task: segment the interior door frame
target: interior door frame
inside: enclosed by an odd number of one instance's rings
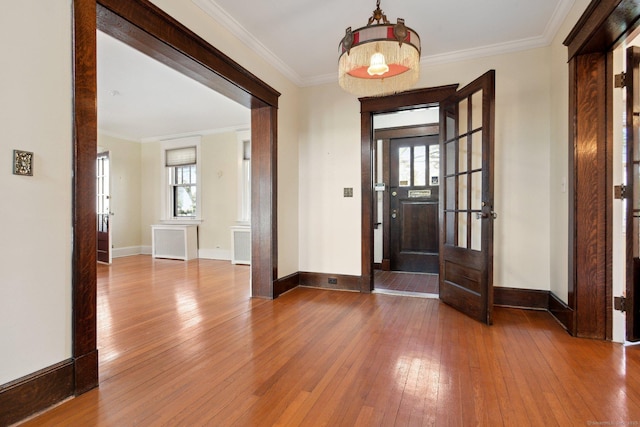
[[[252,297],[274,298],[273,283],[277,276],[277,113],[279,93],[147,0],[73,0],[73,184],[72,329],[73,394],[79,395],[98,386],[96,242],[95,198],[95,161],[97,149],[97,123],[96,30],[100,29],[190,77],[251,109],[252,155],[252,268],[251,279]]]
[[[107,218],[107,261],[100,261],[98,255],[98,262],[108,264],[112,264],[112,236],[113,238],[112,229],[113,224],[111,216],[111,191],[112,187],[111,182],[111,175],[110,171],[111,167],[110,151],[104,151],[97,153],[97,161],[101,158],[106,158],[109,178],[107,199],[109,199],[109,206]],[[99,235],[100,231],[98,230],[97,232],[99,240]],[[98,246],[98,253],[99,251],[99,244]]]
[[[389,159],[389,147],[391,140],[397,138],[426,136],[439,134],[439,123],[433,123],[429,124],[422,124],[380,129],[374,130],[373,141],[374,147],[376,147],[376,140],[383,140],[382,162],[383,166],[382,174],[383,176],[383,182],[387,183],[389,178],[389,169],[388,165]],[[384,191],[383,196],[382,223],[383,231],[382,242],[383,246],[382,251],[382,261],[379,267],[384,271],[390,271],[390,246],[389,242],[390,238],[390,225],[389,210],[390,202],[389,191]],[[374,207],[374,225],[380,222],[380,217],[376,215]],[[374,170],[378,159],[373,158]],[[375,192],[374,191],[373,202],[375,206],[376,202]],[[374,157],[378,155],[374,150]]]
[[[626,76],[625,80],[626,102],[626,160],[626,222],[624,226],[626,233],[625,251],[626,299],[625,303],[626,327],[625,335],[627,341],[636,342],[640,341],[640,322],[637,290],[640,277],[640,259],[638,251],[639,243],[639,220],[637,216],[638,197],[637,178],[639,174],[638,151],[640,133],[638,127],[638,119],[637,115],[640,110],[639,84],[640,80],[640,46],[629,46],[624,53],[626,57]]]
[[[550,310],[572,335],[598,339],[612,340],[613,297],[612,292],[612,205],[613,195],[612,158],[614,118],[612,114],[613,64],[612,51],[640,25],[640,3],[635,0],[593,0],[573,28],[563,43],[567,47],[569,77],[568,134],[568,201],[569,205],[568,284],[568,300],[566,304],[552,294],[549,302]]]
[[[360,98],[361,126],[361,260],[360,292],[369,293],[373,291],[374,287],[373,265],[374,243],[374,214],[375,204],[373,174],[375,160],[373,118],[375,114],[394,112],[432,106],[441,102],[456,92],[459,84],[455,84],[408,91],[384,97],[374,97]]]

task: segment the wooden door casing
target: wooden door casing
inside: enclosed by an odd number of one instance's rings
[[[626,148],[626,212],[626,301],[625,305],[626,313],[626,340],[635,342],[640,340],[640,306],[637,296],[640,290],[640,243],[639,239],[640,225],[640,197],[638,185],[640,178],[640,137],[639,133],[640,99],[640,47],[632,46],[626,50],[627,59],[626,68],[626,135],[627,139]]]

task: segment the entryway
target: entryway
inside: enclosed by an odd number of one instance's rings
[[[387,190],[387,183],[377,181],[379,170],[383,170],[376,152],[380,150],[374,124],[376,117],[385,113],[422,110],[438,106],[438,126],[440,162],[437,183],[439,187],[438,241],[439,275],[438,297],[445,303],[486,324],[492,324],[493,294],[493,223],[497,215],[493,207],[493,162],[495,106],[495,70],[490,70],[459,90],[456,84],[417,90],[381,98],[361,98],[361,105],[362,261],[362,291],[375,290],[374,278],[376,229],[379,240],[380,192]],[[415,179],[414,153],[409,153],[409,175]],[[427,196],[427,184],[421,191],[417,196]]]
[[[439,152],[439,109],[438,105],[406,111],[374,115],[375,165],[375,175],[376,221],[374,257],[374,290],[379,291],[438,295],[439,249],[439,220],[438,216],[440,159]]]

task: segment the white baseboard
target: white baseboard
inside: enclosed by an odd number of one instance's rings
[[[207,259],[222,260],[231,260],[231,251],[218,248],[213,249],[199,249],[198,254],[199,258]]]
[[[144,255],[152,255],[152,246],[132,246],[134,247],[112,248],[112,257],[117,258],[130,256],[143,254]],[[217,248],[215,249],[199,249],[198,254],[199,258],[231,261],[231,251]]]
[[[112,257],[115,258],[125,257],[130,256],[142,254],[142,247],[140,246],[132,246],[134,247],[130,247],[114,248],[112,250]]]

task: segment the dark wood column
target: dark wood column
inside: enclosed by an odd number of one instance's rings
[[[277,277],[277,141],[277,108],[269,105],[253,106],[251,116],[252,129],[251,156],[251,215],[252,263],[251,284],[253,297],[274,298],[273,282]]]
[[[360,291],[366,293],[372,292],[374,287],[373,278],[373,262],[374,258],[373,249],[373,213],[375,208],[372,189],[373,181],[373,164],[375,160],[373,157],[373,122],[372,113],[361,113],[361,195],[362,199],[361,206],[362,227],[361,250],[361,268]]]
[[[602,52],[575,56],[570,62],[570,102],[576,114],[570,113],[570,174],[570,251],[569,306],[574,309],[573,325],[568,325],[572,334],[584,337],[606,339],[610,334],[607,329],[607,290],[609,251],[606,244],[609,234],[607,230],[607,218],[610,213],[610,206],[608,184],[610,180],[609,142],[607,136],[607,55]]]
[[[96,66],[96,0],[74,0],[74,118],[73,131],[74,135],[73,218],[74,229],[72,270],[73,290],[73,350],[75,394],[82,394],[98,385],[98,364],[96,302],[97,296],[96,279],[96,182],[95,174],[97,146],[97,114],[96,99],[97,89]]]

